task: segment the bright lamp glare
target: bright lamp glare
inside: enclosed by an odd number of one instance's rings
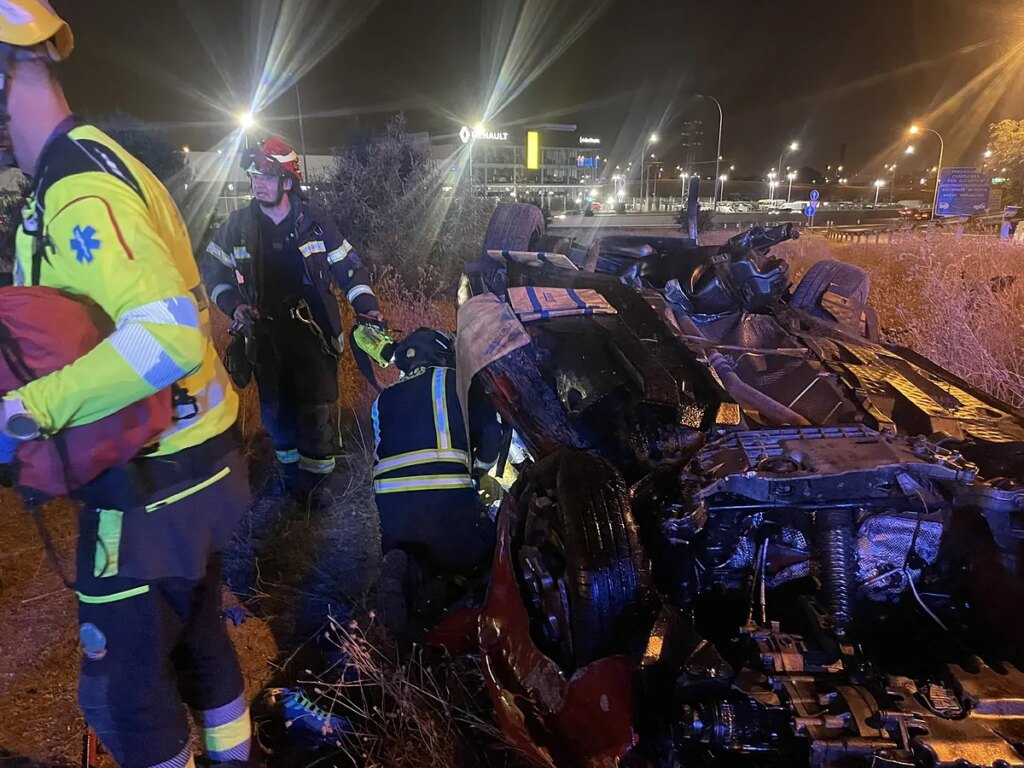
[[[249,112],[242,112],[237,115],[239,126],[244,130],[249,130],[254,124],[254,116]]]
[[[916,135],[920,132],[920,128],[919,126],[915,124],[916,125],[911,125],[909,129],[909,133],[912,135]]]

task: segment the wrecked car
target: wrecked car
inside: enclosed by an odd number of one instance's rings
[[[538,209],[505,203],[496,209],[481,259],[467,268],[459,313],[459,375],[481,381],[503,420],[530,451],[517,481],[502,501],[491,583],[475,629],[485,677],[503,731],[539,763],[554,766],[954,766],[1024,766],[1024,579],[1020,578],[1024,532],[1024,416],[913,351],[881,341],[864,271],[837,261],[818,262],[794,286],[788,265],[771,248],[798,235],[790,224],[750,230],[719,246],[700,246],[694,237],[615,236],[599,238],[587,249],[546,233]]]

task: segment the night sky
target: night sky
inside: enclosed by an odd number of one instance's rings
[[[803,150],[795,162],[821,167],[838,161],[840,143],[847,143],[847,167],[859,167],[895,158],[906,126],[956,93],[969,79],[997,59],[1009,36],[1022,34],[1020,3],[1007,0],[713,0],[611,0],[607,2],[482,0],[288,0],[285,15],[300,11],[307,18],[287,36],[287,66],[317,63],[300,81],[308,151],[323,151],[380,126],[389,115],[404,109],[411,129],[446,135],[482,115],[504,49],[498,21],[522,6],[521,33],[511,48],[514,89],[526,71],[536,76],[489,124],[495,128],[521,127],[538,122],[578,123],[580,132],[599,136],[613,160],[634,158],[638,137],[658,128],[666,160],[678,157],[671,145],[682,120],[703,118],[708,135],[717,131],[717,112],[711,103],[691,96],[703,91],[721,100],[725,114],[723,153],[739,174],[763,174],[789,140],[800,139]],[[174,140],[198,148],[208,147],[232,129],[228,113],[246,106],[253,89],[261,28],[265,36],[281,4],[275,0],[90,0],[52,0],[74,27],[77,49],[62,75],[75,111],[97,116],[119,109],[168,127]],[[987,114],[941,116],[932,126],[957,132],[947,149],[948,158],[971,157],[983,147],[985,127],[994,119],[1024,116],[1024,94],[1019,79]],[[295,92],[289,90],[259,115],[265,124],[294,139]]]

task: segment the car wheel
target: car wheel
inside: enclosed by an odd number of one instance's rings
[[[537,239],[545,232],[544,215],[538,207],[530,204],[505,202],[497,205],[490,218],[484,241],[484,250],[530,251]]]
[[[866,271],[853,265],[833,260],[823,260],[812,265],[802,279],[793,293],[789,303],[815,317],[836,322],[847,331],[860,335],[865,335],[864,315],[868,308],[868,299],[870,288],[870,278]]]
[[[543,460],[528,472],[519,501],[523,522],[517,564],[539,647],[566,670],[575,670],[599,658],[641,651],[646,638],[654,595],[649,568],[631,510],[625,480],[611,465],[588,453],[566,449]]]

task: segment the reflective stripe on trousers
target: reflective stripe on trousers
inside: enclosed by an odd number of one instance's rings
[[[392,479],[375,480],[373,484],[375,493],[382,494],[404,492],[473,488],[472,478],[467,475],[424,475]]]
[[[227,704],[213,709],[197,711],[193,709],[193,719],[201,728],[208,758],[215,763],[233,760],[244,761],[249,758],[251,738],[251,726],[248,706],[244,693]]]
[[[298,469],[316,474],[330,474],[335,470],[336,462],[334,458],[330,458],[322,459],[309,457],[299,454],[298,463]]]

